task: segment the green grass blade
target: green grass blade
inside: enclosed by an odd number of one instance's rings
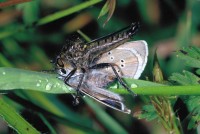
[[[200,85],[194,86],[196,85],[191,85],[187,86],[157,86],[147,87],[149,86],[140,87],[132,89],[133,92],[139,95],[200,95]],[[110,90],[116,93],[123,94],[127,94],[128,92],[124,89],[118,88],[120,89],[112,89]],[[138,83],[142,84],[144,82],[138,81]]]
[[[0,116],[2,116],[2,117],[9,125],[11,127],[19,133],[24,134],[40,134],[40,132],[39,132],[33,127],[25,120],[11,107],[1,98],[0,99]]]
[[[56,131],[47,119],[41,114],[39,114],[39,116],[47,127],[48,127],[51,133],[52,134],[56,134]]]
[[[57,12],[53,14],[47,16],[41,19],[37,22],[37,25],[43,25],[56,20],[69,15],[71,14],[79,11],[93,5],[102,1],[103,0],[90,0],[88,1],[87,1],[83,3],[78,5],[62,11]]]
[[[57,78],[56,79],[57,75],[31,71],[19,69],[11,68],[6,68],[2,67],[1,69],[0,67],[0,88],[1,90],[22,89],[31,89],[36,91],[40,91],[50,93],[72,93],[73,91],[72,89],[68,87],[61,81]]]
[[[42,92],[58,94],[61,93],[74,93],[75,91],[71,88],[65,85],[62,81],[57,78],[57,75],[31,71],[19,69],[2,67],[1,69],[0,67],[0,90],[4,91],[5,90],[21,89],[30,90],[40,91]],[[200,95],[200,85],[175,86],[168,86],[160,84],[142,80],[126,79],[125,80],[135,93],[145,95]],[[122,89],[118,88],[120,89],[110,89],[113,91],[121,94],[128,93],[126,90]]]
[[[90,107],[94,110],[95,114],[98,119],[106,128],[110,133],[116,133],[123,134],[127,134],[126,130],[122,127],[110,116],[97,105],[91,100],[89,98],[85,97],[84,99]]]

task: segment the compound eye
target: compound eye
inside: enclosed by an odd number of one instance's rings
[[[66,70],[62,68],[60,71],[64,74],[66,74]]]
[[[60,68],[59,70],[58,68],[58,73],[59,75],[64,77],[68,75],[68,73],[66,69],[62,68]]]
[[[60,67],[64,67],[64,65],[60,57],[59,59],[58,57],[57,62],[57,66]]]

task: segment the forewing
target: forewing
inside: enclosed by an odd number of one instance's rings
[[[98,63],[113,63],[117,65],[117,67],[115,66],[116,69],[121,76],[124,77],[138,79],[143,71],[147,62],[148,50],[147,44],[146,41],[141,40],[139,41],[134,41],[125,43],[114,49],[102,55],[97,62]],[[111,68],[107,68],[103,70],[106,72],[111,72],[112,70]]]
[[[124,105],[122,97],[117,94],[114,93],[109,91],[102,88],[99,88],[92,84],[88,83],[84,83],[84,85],[83,83],[80,89],[80,91],[90,97],[107,106],[116,110],[129,114],[131,113],[131,110],[126,108],[126,106]]]

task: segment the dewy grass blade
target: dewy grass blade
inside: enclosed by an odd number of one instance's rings
[[[74,90],[63,83],[63,81],[59,80],[56,75],[39,72],[30,71],[26,70],[11,68],[7,68],[4,67],[0,68],[0,90],[4,91],[8,90],[19,89],[23,89],[27,90],[31,89],[32,90],[44,92],[57,94],[62,93],[74,93]],[[125,80],[128,84],[132,86],[133,84],[136,85],[132,87],[132,89],[135,93],[145,95],[200,95],[199,85],[176,86],[168,86],[151,82],[142,80],[126,79]],[[127,94],[128,93],[126,90],[122,89],[110,89],[113,91],[117,93],[123,94]]]
[[[72,88],[71,88],[67,86],[61,81],[58,78],[57,80],[57,75],[31,71],[19,69],[11,68],[6,68],[2,67],[1,69],[0,67],[0,90],[5,90],[20,89],[24,89],[28,90],[28,89],[50,93],[71,93],[73,92]]]

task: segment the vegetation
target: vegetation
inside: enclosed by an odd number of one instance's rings
[[[175,1],[158,1],[138,0],[134,1],[128,0],[89,0],[85,1],[81,0],[57,0],[52,1],[26,0],[2,0],[0,3],[0,95],[0,133],[5,134],[13,131],[19,133],[28,133],[32,134],[37,133],[72,133],[76,134],[91,133],[118,133],[122,134],[129,133],[163,133],[163,132],[176,134],[193,133],[199,133],[198,129],[200,120],[200,84],[200,35],[199,31],[200,21],[200,1],[195,0]],[[148,63],[140,79],[144,80],[125,79],[126,82],[137,95],[133,100],[132,96],[117,83],[113,83],[108,89],[123,96],[128,107],[132,109],[132,114],[128,115],[103,106],[97,102],[87,97],[82,97],[79,105],[74,106],[72,102],[74,98],[70,95],[75,91],[57,78],[57,74],[42,70],[53,70],[53,66],[50,61],[54,59],[71,35],[78,33],[87,40],[94,39],[109,34],[138,21],[140,22],[141,27],[137,34],[133,37],[133,40],[147,40],[149,51]]]

